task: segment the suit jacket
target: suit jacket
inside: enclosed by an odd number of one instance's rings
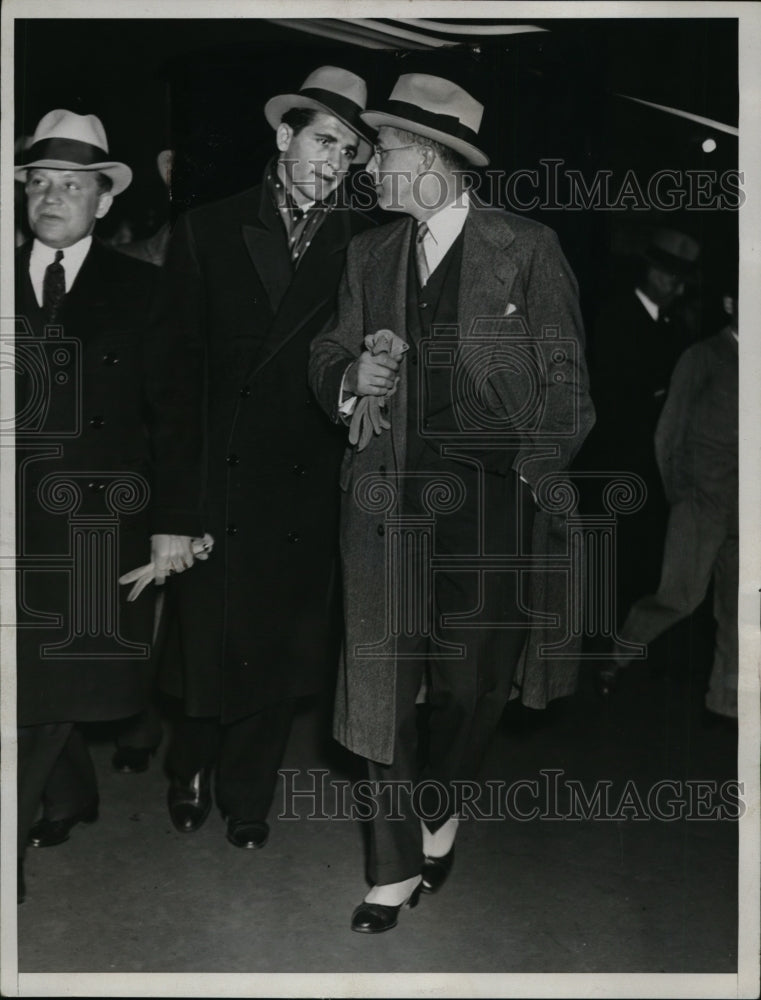
[[[103,720],[127,716],[141,710],[147,697],[153,610],[150,600],[127,604],[126,589],[117,587],[117,576],[150,560],[148,509],[152,472],[148,424],[150,420],[148,377],[153,336],[153,313],[157,271],[147,264],[124,257],[95,240],[65,300],[56,328],[46,328],[29,279],[30,242],[17,250],[16,287],[18,611],[18,705],[20,725],[65,721]],[[114,535],[99,548],[93,539],[115,514]],[[101,598],[94,637],[88,635],[88,609]],[[74,570],[73,553],[81,545],[89,546]],[[108,584],[115,603],[101,604]]]
[[[541,479],[566,467],[595,419],[588,392],[576,283],[551,230],[527,220],[472,204],[464,229],[458,312],[460,341],[474,345],[460,351],[451,380],[460,405],[475,402],[493,418],[503,419],[505,454],[511,454],[512,464],[541,495]],[[356,655],[358,647],[379,642],[386,633],[386,607],[378,592],[385,578],[386,551],[382,525],[384,488],[370,486],[366,476],[385,477],[398,489],[397,473],[404,469],[408,368],[402,363],[398,390],[390,401],[391,430],[374,437],[363,452],[347,447],[341,471],[342,505],[341,533],[346,641],[337,691],[334,736],[356,753],[386,763],[391,761],[394,729],[395,659]],[[336,420],[341,379],[348,364],[362,352],[364,335],[386,327],[406,339],[405,294],[413,220],[406,218],[355,238],[349,249],[336,322],[315,340],[310,365],[310,381],[323,407]],[[537,652],[547,634],[533,632],[517,676],[525,703],[540,708],[551,697],[573,691],[576,668],[567,660],[548,664]],[[565,549],[564,518],[540,509],[535,518],[534,552]],[[552,575],[532,574],[530,608],[537,612],[562,607],[567,595],[553,592]],[[538,419],[521,422],[516,415],[531,411]]]
[[[161,674],[164,689],[183,698],[188,713],[233,721],[286,697],[310,693],[325,683],[327,665],[336,663],[333,582],[337,560],[338,489],[337,472],[343,445],[341,436],[318,407],[307,385],[308,344],[331,315],[349,239],[368,223],[357,213],[337,207],[323,222],[296,270],[291,264],[284,227],[265,184],[190,212],[177,221],[164,270],[165,363],[155,442],[158,466],[154,530],[194,535],[209,531],[216,541],[211,559],[172,579],[166,594],[177,615],[176,643],[170,644]]]

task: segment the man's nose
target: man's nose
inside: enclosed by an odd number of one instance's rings
[[[375,152],[373,152],[365,167],[366,171],[371,174],[376,181],[378,180],[378,164]]]
[[[58,202],[61,198],[61,194],[60,190],[52,185],[49,185],[44,194],[44,201],[49,202]]]

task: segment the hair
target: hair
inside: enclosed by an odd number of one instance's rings
[[[437,141],[407,130],[395,129],[402,142],[416,145],[422,148],[431,148],[441,160],[445,167],[452,172],[464,173],[473,172],[474,166],[464,156],[453,149]]]
[[[317,114],[316,110],[311,108],[297,107],[293,107],[282,114],[281,119],[281,123],[289,126],[292,130],[294,135],[298,135],[300,131],[312,124]]]
[[[98,194],[100,195],[111,192],[113,186],[113,179],[99,171],[95,173],[95,177]]]

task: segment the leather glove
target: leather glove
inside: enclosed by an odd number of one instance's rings
[[[188,536],[155,535],[151,536],[152,546],[152,561],[119,577],[119,584],[134,584],[127,598],[130,602],[135,601],[149,583],[155,581],[157,586],[163,585],[166,575],[181,572],[190,567],[195,559],[207,560],[215,541],[207,532],[202,539],[192,539]],[[175,569],[174,565],[179,565],[180,569]]]
[[[358,401],[353,413],[349,430],[349,442],[357,447],[357,451],[364,450],[373,434],[379,435],[383,429],[390,429],[391,425],[383,412],[386,408],[386,399],[395,393],[398,385],[398,377],[393,388],[384,396],[362,396]],[[365,336],[364,347],[375,356],[386,353],[395,361],[400,361],[404,354],[408,349],[408,344],[390,330],[384,329]]]

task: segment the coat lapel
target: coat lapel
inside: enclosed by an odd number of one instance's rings
[[[345,252],[351,237],[351,224],[344,210],[334,210],[320,227],[301,265],[293,272],[286,248],[285,252],[289,274],[275,317],[262,343],[249,376],[253,377],[321,311],[334,300],[345,259]],[[284,249],[287,243],[279,233],[280,243]]]
[[[472,203],[464,229],[464,242],[460,278],[458,316],[461,337],[466,338],[476,334],[477,329],[474,325],[479,318],[492,320],[505,316],[509,302],[508,296],[517,275],[517,266],[506,251],[515,238],[513,232],[506,224],[503,213],[496,217],[482,208]]]
[[[242,228],[242,236],[249,255],[270,301],[273,314],[277,312],[293,278],[293,270],[284,234],[283,224],[271,199],[265,182],[260,185],[260,197],[258,209],[258,216],[252,224],[243,223]]]

